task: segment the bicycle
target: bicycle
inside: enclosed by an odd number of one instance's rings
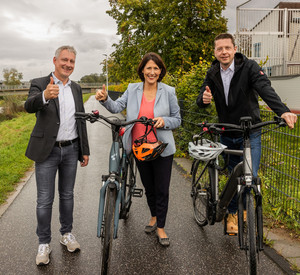
[[[274,121],[267,121],[252,125],[251,117],[242,117],[239,125],[224,123],[205,123],[197,124],[204,130],[199,134],[193,136],[193,142],[189,142],[189,153],[194,159],[191,170],[192,180],[192,186],[191,195],[193,200],[194,216],[196,221],[200,226],[204,226],[208,224],[212,225],[216,222],[221,222],[227,214],[227,207],[237,191],[238,197],[238,237],[240,249],[245,251],[248,265],[248,274],[257,274],[258,253],[263,250],[263,227],[262,204],[261,182],[260,178],[252,176],[252,165],[250,139],[250,131],[263,128],[268,125],[277,124],[275,128],[287,125],[282,118],[274,117]],[[243,160],[235,166],[228,179],[219,196],[219,172],[225,169],[228,164],[227,160],[221,168],[219,158],[221,154],[224,156],[235,155],[242,156]],[[236,131],[242,133],[243,137],[243,150],[236,150],[228,149],[218,142],[219,136],[223,133],[228,131]],[[205,134],[209,134],[210,140],[203,139]],[[226,233],[226,221],[224,224],[224,233]],[[244,209],[247,214],[244,218]]]
[[[136,173],[137,169],[135,163],[133,153],[127,155],[122,143],[122,135],[125,129],[121,127],[136,123],[142,123],[146,125],[154,126],[154,121],[145,117],[136,120],[128,121],[117,119],[112,120],[99,114],[98,110],[91,113],[76,112],[75,115],[76,119],[83,119],[93,123],[97,121],[99,122],[103,120],[111,125],[112,135],[112,143],[109,158],[109,175],[102,175],[102,186],[100,190],[100,195],[98,215],[97,237],[102,239],[102,243],[101,274],[108,274],[112,247],[112,240],[117,238],[119,219],[127,219],[129,215],[129,211],[132,203],[132,197],[143,197],[143,189],[136,188]]]

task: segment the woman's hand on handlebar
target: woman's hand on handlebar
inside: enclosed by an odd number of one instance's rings
[[[106,89],[105,84],[103,84],[102,89],[98,89],[96,92],[95,98],[97,99],[95,100],[101,101],[103,102],[107,100],[108,95]]]
[[[282,114],[281,117],[282,118],[284,119],[290,129],[293,129],[294,127],[294,125],[297,121],[297,115],[293,113],[289,112],[286,112]]]

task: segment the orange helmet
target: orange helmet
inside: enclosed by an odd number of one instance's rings
[[[138,146],[135,142],[132,147],[133,151],[133,152],[137,159],[141,161],[150,161],[156,159],[164,150],[168,144],[169,143],[162,143],[161,141],[157,141],[153,143],[148,142],[142,143],[139,145]]]
[[[148,125],[146,126],[145,135],[142,136],[134,141],[132,146],[133,152],[136,158],[141,161],[150,161],[156,159],[165,149],[168,144],[157,140],[157,137],[152,124],[150,129],[148,132]],[[147,140],[147,135],[151,132],[153,132],[156,138],[156,141],[152,142],[151,142]]]

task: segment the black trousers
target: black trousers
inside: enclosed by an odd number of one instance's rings
[[[139,171],[143,186],[144,186],[148,205],[150,209],[151,215],[153,217],[157,216],[157,226],[160,228],[164,228],[168,209],[169,195],[169,190],[173,159],[173,155],[165,157],[159,157],[152,161],[140,161],[136,160],[137,166]]]

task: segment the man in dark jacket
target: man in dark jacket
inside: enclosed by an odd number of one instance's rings
[[[43,265],[48,264],[50,260],[49,255],[51,251],[50,245],[51,237],[51,225],[52,207],[55,191],[55,178],[58,170],[59,207],[61,228],[60,227],[61,237],[60,243],[66,246],[69,252],[73,252],[81,248],[72,233],[74,196],[73,194],[78,160],[80,161],[82,167],[87,166],[89,159],[89,148],[85,121],[75,120],[75,111],[84,112],[84,108],[81,87],[68,78],[74,70],[75,64],[76,52],[74,48],[69,46],[62,46],[56,50],[53,60],[55,67],[55,71],[48,76],[32,80],[28,97],[25,103],[25,108],[27,112],[36,114],[36,123],[31,135],[26,152],[26,156],[35,161],[35,170],[37,189],[37,228],[36,232],[39,238],[39,244],[38,253],[36,257],[36,265]]]
[[[239,124],[240,117],[247,116],[251,116],[253,125],[260,122],[260,113],[258,99],[258,94],[276,114],[284,119],[290,128],[293,128],[297,120],[297,116],[290,112],[289,108],[283,104],[281,100],[272,87],[269,80],[260,67],[255,61],[247,59],[243,54],[237,53],[233,36],[227,33],[216,36],[214,43],[214,52],[216,59],[208,71],[196,102],[200,108],[206,108],[211,102],[213,97],[218,115],[219,122],[237,124]],[[250,139],[252,151],[253,175],[256,176],[259,166],[261,151],[261,140],[260,131],[251,133]],[[229,213],[227,221],[227,233],[231,233],[235,234],[238,232],[237,219],[237,197],[235,196],[228,207]],[[243,143],[242,137],[235,133],[228,133],[221,136],[221,142],[231,149],[242,149]],[[240,158],[236,156],[230,156],[229,170],[232,170],[236,164],[240,162]]]

